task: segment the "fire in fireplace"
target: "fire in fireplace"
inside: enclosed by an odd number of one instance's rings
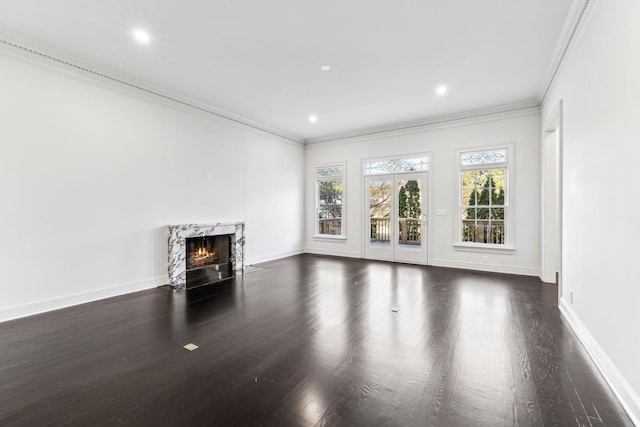
[[[213,247],[215,244],[215,238],[211,237],[202,237],[200,238],[195,238],[187,239],[187,264],[186,266],[187,270],[198,268],[213,264],[218,264],[218,259],[217,252]]]
[[[186,238],[186,285],[187,289],[220,281],[228,278],[233,277],[233,266],[230,258],[231,252],[231,239],[233,235],[217,235],[211,236]]]

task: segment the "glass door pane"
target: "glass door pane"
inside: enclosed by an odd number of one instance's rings
[[[421,237],[422,195],[421,180],[409,180],[401,179],[397,181],[398,201],[398,245],[410,248],[420,247],[421,243]]]
[[[368,258],[381,259],[392,259],[392,252],[393,224],[392,219],[393,211],[393,177],[386,177],[376,176],[376,177],[366,177],[366,202],[369,208],[367,221],[368,225],[367,230],[368,234],[367,243],[365,246],[365,256]]]
[[[426,215],[427,211],[425,198],[427,173],[415,173],[413,174],[396,174],[395,185],[397,237],[395,241],[394,260],[404,262],[427,263],[426,250]]]
[[[365,258],[423,264],[427,264],[426,243],[426,200],[425,196],[427,177],[427,173],[408,173],[380,176],[365,176],[365,219],[366,223],[364,253]]]

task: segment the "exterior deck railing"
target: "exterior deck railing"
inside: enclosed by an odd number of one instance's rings
[[[463,220],[462,229],[462,241],[465,242],[483,243],[494,244],[505,244],[505,226],[503,221],[487,220]]]
[[[342,222],[341,218],[332,218],[328,219],[319,219],[318,228],[318,233],[322,235],[332,235],[337,236],[341,235],[342,231],[341,222]]]
[[[462,242],[469,242],[495,244],[505,244],[505,227],[504,222],[493,220],[463,220],[462,229]],[[399,219],[399,232],[398,241],[401,244],[412,245],[421,245],[421,226],[420,219]],[[389,218],[370,218],[370,242],[391,243],[391,223]],[[319,234],[330,235],[340,235],[342,230],[341,218],[335,219],[319,219]]]
[[[399,224],[399,232],[398,241],[400,244],[413,245],[421,245],[421,223],[420,219],[408,219],[402,218],[398,220]],[[374,242],[391,243],[391,222],[389,218],[374,218],[370,218],[370,241]]]

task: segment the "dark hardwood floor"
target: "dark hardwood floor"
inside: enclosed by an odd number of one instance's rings
[[[629,426],[633,425],[556,308],[556,287],[533,278],[308,255],[303,255],[263,264],[241,278],[176,294],[163,287],[0,324],[0,426],[246,426],[312,426],[319,425],[398,426]],[[190,342],[201,347],[191,352],[181,347]]]

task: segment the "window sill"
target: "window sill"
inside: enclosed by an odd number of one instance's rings
[[[347,240],[346,236],[342,236],[322,235],[314,235],[313,238],[315,240],[324,241],[322,240],[329,241],[345,241]]]
[[[515,247],[507,246],[503,246],[483,244],[468,244],[459,243],[453,245],[456,251],[464,251],[477,252],[494,253],[511,254],[515,253],[516,249]]]

